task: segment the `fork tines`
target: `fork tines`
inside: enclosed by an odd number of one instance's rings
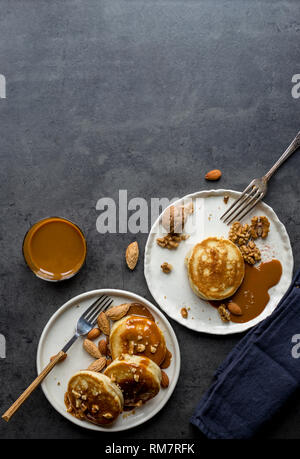
[[[106,295],[102,295],[102,296],[92,303],[92,305],[84,312],[83,317],[86,321],[90,322],[93,326],[96,323],[99,313],[108,309],[108,308],[113,302],[113,300],[107,296]]]
[[[224,223],[230,224],[236,220],[240,220],[248,214],[263,197],[264,193],[256,186],[253,180],[245,189],[240,196],[226,211],[220,218],[222,220],[223,218]]]

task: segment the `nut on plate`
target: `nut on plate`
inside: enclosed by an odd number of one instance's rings
[[[220,170],[216,169],[210,171],[205,175],[205,179],[211,181],[219,180],[222,174]]]
[[[106,358],[104,357],[100,357],[100,358],[96,360],[89,365],[88,370],[92,371],[99,372],[106,366]]]
[[[116,306],[114,306],[110,308],[106,311],[106,316],[110,319],[114,321],[120,320],[122,317],[126,315],[131,305],[130,303],[126,303]]]
[[[90,340],[94,340],[99,337],[101,333],[99,329],[98,328],[94,328],[88,333],[87,338]]]
[[[230,320],[230,314],[228,310],[226,309],[225,305],[222,304],[222,305],[218,307],[218,311],[222,321],[225,322],[229,322]]]
[[[188,312],[186,308],[184,307],[182,308],[181,309],[181,316],[186,319],[188,316]]]
[[[85,339],[83,342],[83,346],[86,351],[93,357],[98,360],[101,356],[101,354],[98,348],[94,342],[88,339]]]
[[[102,356],[106,356],[107,354],[107,344],[105,339],[101,339],[98,343],[98,348]]]
[[[108,318],[105,312],[102,311],[99,315],[97,319],[98,326],[101,331],[106,335],[109,335],[110,333],[110,323]]]
[[[170,263],[164,262],[161,266],[162,271],[167,274],[169,274],[172,270],[172,265],[168,264]]]
[[[139,249],[137,241],[134,241],[127,247],[125,256],[127,265],[130,270],[133,270],[136,266],[138,261],[139,255]]]
[[[227,306],[227,307],[231,314],[239,316],[242,315],[242,311],[240,307],[240,306],[235,303],[231,301],[230,301]]]
[[[162,375],[161,382],[161,387],[163,388],[167,388],[169,385],[169,378],[166,372],[162,370],[161,371],[161,377]]]

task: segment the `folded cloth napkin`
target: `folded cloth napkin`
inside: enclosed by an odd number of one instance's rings
[[[197,407],[191,421],[196,426],[209,438],[220,439],[239,439],[251,437],[262,424],[271,418],[287,399],[300,385],[300,362],[297,358],[297,352],[292,353],[292,349],[296,344],[292,340],[294,335],[300,335],[300,270],[293,280],[291,285],[273,313],[262,322],[248,332],[228,356],[216,372],[212,386],[204,396]]]

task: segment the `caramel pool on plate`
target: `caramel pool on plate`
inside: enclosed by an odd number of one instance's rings
[[[73,223],[63,218],[57,217],[51,217],[40,221],[33,225],[27,233],[24,240],[23,247],[23,252],[25,260],[32,271],[39,277],[46,280],[58,281],[70,278],[78,272],[84,263],[86,255],[86,242],[83,234],[79,228]]]

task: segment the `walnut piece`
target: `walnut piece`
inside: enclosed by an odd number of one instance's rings
[[[175,233],[169,233],[163,237],[159,238],[157,238],[157,243],[160,247],[170,249],[168,250],[176,249],[181,241],[187,239],[186,235],[182,235]]]
[[[247,224],[242,225],[240,222],[236,221],[237,222],[234,222],[230,228],[229,235],[229,239],[233,242],[240,246],[243,245],[247,244],[250,239],[251,235],[251,229],[249,225]]]
[[[248,245],[243,245],[239,247],[243,257],[245,261],[246,262],[252,265],[261,260],[261,255],[260,251],[256,245],[253,241],[249,241]]]
[[[218,311],[222,321],[225,322],[229,322],[230,320],[230,314],[228,310],[226,309],[225,305],[222,304],[222,305],[218,307]]]
[[[252,218],[250,230],[251,230],[251,235],[252,239],[256,239],[259,237],[266,238],[269,232],[270,224],[269,220],[266,216],[262,216],[258,217],[256,216]]]
[[[162,271],[167,274],[171,272],[172,268],[172,265],[168,264],[170,263],[164,262],[161,266]]]

